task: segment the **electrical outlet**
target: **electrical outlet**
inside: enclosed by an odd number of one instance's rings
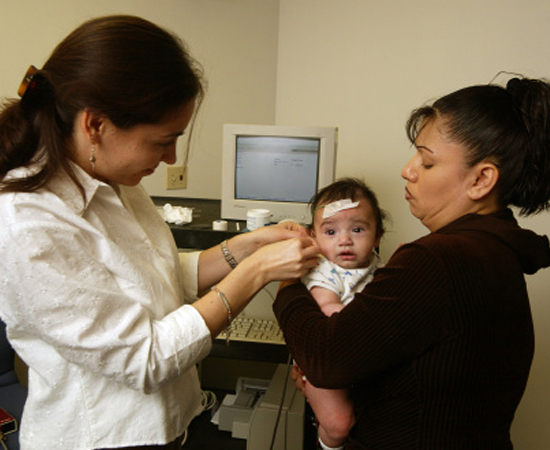
[[[187,184],[187,166],[167,166],[166,189],[185,189]]]

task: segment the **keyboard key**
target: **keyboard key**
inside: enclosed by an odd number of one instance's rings
[[[285,345],[282,331],[275,320],[246,316],[239,316],[232,321],[231,329],[230,340],[237,341]],[[225,334],[223,333],[216,338],[225,340]]]

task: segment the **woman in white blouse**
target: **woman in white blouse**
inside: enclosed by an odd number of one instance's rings
[[[20,439],[22,449],[176,448],[190,420],[201,411],[201,393],[195,365],[210,352],[212,339],[241,311],[260,288],[270,281],[299,277],[315,265],[317,250],[299,226],[265,227],[230,239],[225,246],[179,256],[170,231],[156,212],[154,204],[139,184],[142,177],[152,174],[160,162],[174,164],[176,141],[186,130],[204,96],[200,70],[178,39],[146,20],[128,16],[109,16],[88,21],[75,30],[55,50],[41,70],[30,68],[19,90],[21,99],[4,103],[0,116],[0,317],[6,323],[10,342],[29,367],[29,395],[22,420]]]

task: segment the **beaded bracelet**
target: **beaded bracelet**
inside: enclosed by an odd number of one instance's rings
[[[231,324],[233,319],[232,314],[231,308],[226,296],[223,292],[219,290],[217,286],[213,286],[210,290],[215,291],[222,301],[224,305],[227,310],[227,326],[224,331],[225,332],[226,340],[227,345],[229,345],[229,340],[231,332]]]
[[[237,262],[227,247],[227,240],[224,240],[220,245],[223,254],[225,259],[231,268],[232,270],[236,267],[238,263]]]

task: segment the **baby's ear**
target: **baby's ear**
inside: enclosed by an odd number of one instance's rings
[[[306,227],[306,230],[309,236],[313,238],[315,238],[315,232],[312,225],[310,225]]]

